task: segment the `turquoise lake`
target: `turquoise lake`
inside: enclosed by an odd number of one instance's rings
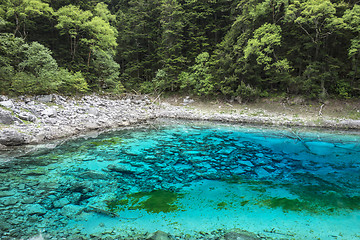
[[[52,239],[89,239],[93,236],[105,235],[110,239],[126,239],[133,235],[160,230],[183,239],[201,232],[208,233],[222,229],[240,229],[254,233],[263,239],[342,239],[347,240],[360,239],[360,132],[319,130],[298,128],[276,128],[189,121],[158,120],[151,124],[98,134],[91,134],[55,145],[40,146],[26,154],[2,157],[0,167],[0,239],[27,239],[40,233]]]

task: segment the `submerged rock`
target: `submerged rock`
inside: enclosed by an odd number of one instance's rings
[[[254,233],[242,232],[229,232],[227,233],[219,239],[222,240],[258,240],[261,239],[257,237]]]
[[[69,204],[71,202],[66,198],[62,198],[56,201],[55,200],[53,204],[55,208],[63,208],[64,206]]]
[[[80,174],[81,179],[82,178],[91,179],[106,179],[108,178],[104,173],[96,171],[87,171]]]
[[[169,234],[162,231],[156,231],[156,232],[149,235],[146,239],[149,240],[172,240],[173,238]]]
[[[38,215],[42,215],[46,214],[46,209],[42,206],[39,204],[30,204],[32,205],[28,206],[27,210],[29,215],[33,215],[34,214]]]

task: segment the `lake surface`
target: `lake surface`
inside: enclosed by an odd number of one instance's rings
[[[52,149],[39,149],[23,156],[1,160],[7,162],[0,165],[0,239],[24,238],[36,235],[40,232],[52,238],[87,239],[91,236],[100,236],[119,239],[138,234],[160,230],[181,237],[202,233],[208,239],[215,238],[215,231],[237,228],[257,234],[265,239],[360,239],[360,134],[355,132],[332,132],[323,130],[283,129],[197,122],[162,120],[147,126],[140,126],[67,141]]]

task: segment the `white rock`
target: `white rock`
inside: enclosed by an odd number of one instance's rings
[[[48,108],[44,110],[41,112],[41,115],[49,117],[55,117],[57,116],[57,112],[55,108]]]
[[[14,102],[13,104],[12,100],[8,100],[4,101],[1,101],[0,104],[1,105],[4,107],[12,109],[14,106]]]

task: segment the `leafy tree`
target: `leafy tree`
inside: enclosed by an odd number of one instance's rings
[[[179,89],[176,78],[180,71],[184,69],[186,64],[186,60],[182,53],[183,43],[183,37],[182,33],[184,25],[184,12],[179,3],[175,0],[162,0],[160,5],[161,11],[160,20],[162,36],[161,37],[161,43],[159,49],[159,54],[161,57],[162,68],[166,73],[166,88],[165,83],[161,83],[163,90],[167,89],[173,91]],[[161,77],[161,81],[165,80]],[[158,78],[155,78],[155,82]]]
[[[0,92],[3,94],[8,93],[11,87],[11,82],[16,72],[22,57],[22,51],[21,51],[24,41],[22,38],[16,38],[13,34],[7,33],[2,33],[0,36]]]
[[[344,27],[347,29],[351,30],[355,35],[351,40],[350,39],[351,43],[349,50],[348,48],[348,56],[352,59],[353,67],[353,80],[357,78],[358,76],[358,64],[360,57],[360,6],[356,4],[352,9],[350,9],[346,10],[343,16],[343,19],[345,23]]]
[[[19,36],[25,38],[26,38],[28,29],[27,30],[27,26],[31,23],[31,19],[35,16],[41,16],[43,15],[49,18],[53,15],[53,9],[49,5],[49,4],[44,2],[40,0],[6,0],[4,2],[5,14],[8,21],[12,21],[15,27],[13,32],[15,36]]]
[[[273,24],[266,23],[259,28],[255,30],[253,38],[249,39],[247,45],[244,49],[244,58],[247,59],[251,54],[256,55],[256,59],[257,63],[264,66],[264,70],[268,70],[271,68],[275,68],[280,71],[284,70],[287,71],[290,67],[287,59],[279,60],[275,52],[275,48],[281,46],[281,30],[280,26]]]
[[[71,73],[66,69],[61,68],[57,73],[56,76],[62,79],[62,83],[59,87],[59,91],[63,93],[68,94],[84,93],[90,90],[87,83],[82,73],[81,72],[77,72],[73,74]]]
[[[112,92],[119,93],[124,91],[123,86],[120,81],[119,77],[120,71],[119,73],[120,68],[119,64],[115,62],[113,58],[111,53],[98,49],[94,51],[94,58],[92,59],[92,63],[94,74],[96,81],[97,85],[103,90],[112,91]]]
[[[55,14],[58,18],[58,23],[55,27],[60,30],[60,35],[66,35],[69,37],[70,47],[70,54],[72,61],[76,58],[79,41],[83,38],[86,31],[86,27],[87,23],[93,15],[90,11],[85,11],[81,10],[78,6],[71,5],[67,5],[59,9]]]
[[[294,21],[304,32],[311,40],[311,42],[315,45],[315,49],[314,60],[317,61],[319,56],[319,49],[322,44],[322,40],[331,34],[335,29],[334,27],[336,23],[337,19],[335,16],[336,10],[334,4],[329,0],[305,0],[301,1],[296,1],[288,6],[286,13],[287,20]]]
[[[187,89],[189,92],[204,96],[205,95],[210,95],[214,94],[214,90],[215,88],[212,75],[210,71],[210,57],[209,53],[205,52],[198,55],[196,59],[196,63],[190,68],[190,72],[182,72],[179,77],[181,84],[181,89]]]
[[[59,78],[57,74],[58,70],[58,66],[55,60],[51,55],[51,51],[44,46],[36,42],[34,42],[29,45],[25,44],[23,45],[24,51],[24,57],[23,61],[19,65],[19,71],[16,73],[12,82],[12,87],[14,91],[20,93],[41,94],[50,93],[56,91],[61,83],[62,83],[61,78]]]

